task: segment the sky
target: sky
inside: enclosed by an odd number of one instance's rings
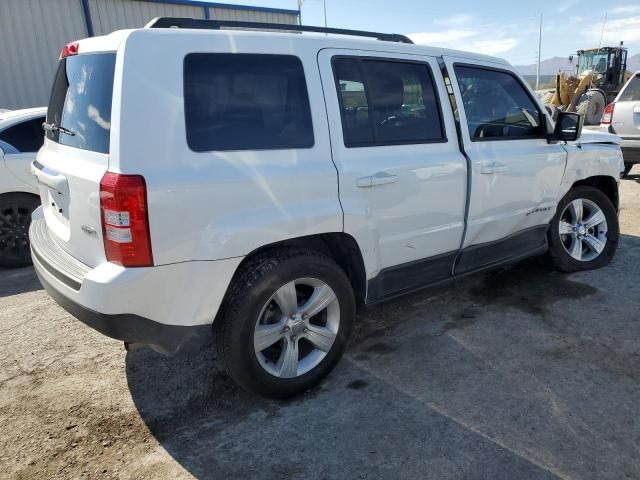
[[[408,34],[417,43],[473,51],[501,57],[516,65],[535,64],[538,48],[538,33],[540,13],[543,17],[542,60],[556,56],[567,57],[578,49],[599,46],[605,14],[607,18],[602,45],[616,46],[621,40],[629,49],[629,55],[640,53],[640,0],[540,0],[533,2],[513,0],[455,0],[449,1],[403,0],[327,0],[327,26]],[[324,25],[323,0],[305,0],[301,10],[303,24]],[[228,3],[297,9],[297,0],[219,0]]]

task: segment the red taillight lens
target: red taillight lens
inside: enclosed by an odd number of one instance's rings
[[[147,207],[146,185],[143,177],[139,175],[125,175],[107,172],[103,177],[100,183],[100,199],[103,235],[106,257],[108,261],[127,267],[153,266],[153,262],[150,238]]]
[[[605,109],[602,116],[600,124],[611,124],[615,106],[615,103],[610,103]]]
[[[79,53],[79,45],[77,42],[73,42],[64,46],[61,51],[60,55],[60,59],[67,58],[65,57],[76,55]]]

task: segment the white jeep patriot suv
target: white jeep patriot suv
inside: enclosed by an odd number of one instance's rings
[[[550,265],[565,272],[603,267],[613,258],[618,240],[618,181],[624,162],[615,136],[604,133],[581,137],[580,115],[562,112],[555,123],[509,63],[493,57],[414,45],[404,36],[297,26],[160,18],[141,29],[122,31],[64,46],[47,111],[45,143],[31,169],[39,183],[42,206],[34,212],[30,233],[33,261],[40,280],[52,297],[79,320],[111,337],[172,353],[207,337],[213,329],[220,360],[240,386],[267,396],[285,397],[309,388],[326,375],[341,357],[354,322],[357,304],[370,304],[479,271],[547,252]]]

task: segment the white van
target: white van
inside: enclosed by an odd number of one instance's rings
[[[34,214],[30,232],[34,264],[41,281],[52,297],[81,321],[114,338],[172,353],[207,337],[214,327],[219,357],[238,384],[262,395],[285,397],[307,389],[327,374],[342,356],[359,304],[372,304],[465,275],[546,252],[553,266],[567,272],[607,266],[615,252],[618,239],[617,205],[622,156],[615,136],[602,134],[580,139],[580,115],[561,113],[556,124],[508,62],[488,56],[414,45],[404,36],[295,26],[162,18],[145,27],[69,44],[63,49],[47,114],[47,139],[31,169],[39,180],[42,205]]]

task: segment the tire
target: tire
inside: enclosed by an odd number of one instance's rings
[[[582,95],[579,102],[576,107],[576,112],[582,114],[584,117],[584,125],[599,125],[603,113],[606,106],[606,100],[602,92],[595,90],[589,90]]]
[[[629,174],[632,169],[634,165],[633,163],[625,163],[624,165],[624,169],[621,176],[624,177],[625,177]]]
[[[609,264],[616,252],[619,235],[619,229],[617,213],[614,206],[610,200],[602,191],[590,186],[579,186],[570,190],[558,205],[557,211],[552,220],[548,234],[549,249],[547,255],[551,265],[555,269],[567,273],[600,268]],[[602,219],[605,221],[589,226],[590,218],[594,222]],[[584,227],[576,230],[576,224]],[[594,216],[598,210],[602,213]],[[582,213],[575,214],[580,209]]]
[[[279,249],[260,254],[243,265],[234,278],[214,326],[218,355],[229,375],[244,389],[271,398],[287,398],[305,391],[319,383],[334,367],[342,356],[354,322],[356,310],[354,293],[349,280],[340,267],[331,259],[313,251],[298,249]],[[327,301],[316,304],[309,302],[312,294]],[[303,308],[308,305],[317,307],[327,305],[316,312]],[[309,339],[313,339],[325,349],[316,347]],[[307,319],[301,315],[307,311],[311,314]]]
[[[32,264],[28,235],[32,212],[40,205],[39,198],[33,195],[22,193],[11,193],[0,196],[0,267],[7,268],[18,268]]]

